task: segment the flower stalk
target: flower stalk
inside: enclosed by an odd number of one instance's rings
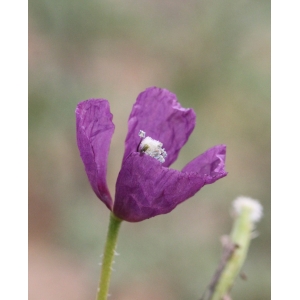
[[[107,299],[109,287],[112,268],[113,259],[114,259],[116,245],[119,231],[122,220],[118,218],[111,213],[110,216],[109,226],[107,236],[105,247],[103,255],[101,275],[99,285],[97,296],[96,300],[105,300]]]
[[[223,236],[223,256],[218,269],[210,285],[209,300],[215,300],[230,299],[229,294],[236,278],[240,272],[246,258],[255,225],[261,218],[263,209],[260,203],[253,199],[246,197],[238,197],[233,203],[235,219],[230,236]]]

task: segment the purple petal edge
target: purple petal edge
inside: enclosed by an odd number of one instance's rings
[[[190,173],[195,172],[200,175],[201,174],[205,179],[206,184],[210,184],[223,177],[227,175],[227,173],[225,170],[226,148],[226,145],[222,144],[213,147],[209,149],[202,154],[198,156],[186,165],[182,170],[182,172]]]
[[[149,156],[136,153],[130,154],[124,162],[118,177],[116,187],[116,196],[113,211],[116,216],[124,220],[131,222],[138,222],[153,217],[157,215],[169,213],[179,204],[191,197],[201,189],[205,184],[210,184],[227,175],[227,173],[224,169],[225,165],[226,147],[223,145],[219,145],[210,149],[190,162],[181,172],[176,170],[164,167],[160,162]]]
[[[78,104],[75,112],[76,116],[77,143],[84,166],[90,183],[95,193],[102,202],[111,210],[113,205],[113,202],[106,182],[107,164],[109,149],[111,140],[114,130],[114,125],[112,122],[112,114],[110,113],[110,109],[108,101],[104,99],[89,99]]]
[[[196,122],[196,116],[194,110],[189,108],[183,108],[177,100],[176,95],[168,91],[168,90],[156,87],[151,87],[139,94],[130,114],[128,122],[128,132],[125,143],[125,151],[123,161],[133,152],[136,152],[140,142],[139,131],[142,130],[146,132],[146,136],[148,136],[163,143],[163,147],[168,154],[163,166],[169,167],[177,158],[180,150],[187,141],[195,126]]]

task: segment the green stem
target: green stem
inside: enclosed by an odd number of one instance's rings
[[[251,238],[252,228],[252,222],[250,218],[251,210],[246,207],[235,221],[233,227],[230,238],[233,244],[237,245],[237,247],[234,251],[230,259],[228,260],[217,285],[211,298],[211,300],[218,300],[223,299],[224,296],[229,293],[232,286],[245,260],[248,250]]]
[[[96,300],[106,300],[108,295],[109,286],[112,268],[113,259],[115,254],[115,251],[118,235],[119,230],[122,220],[118,218],[111,213],[110,218],[109,226],[107,236],[103,257],[102,264],[102,268],[98,291]]]

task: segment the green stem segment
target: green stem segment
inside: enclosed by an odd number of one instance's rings
[[[210,300],[220,300],[229,293],[236,278],[239,273],[247,255],[248,250],[251,238],[252,231],[253,227],[253,223],[250,217],[251,211],[248,207],[244,207],[240,215],[236,219],[233,226],[232,231],[230,236],[231,242],[237,246],[229,260],[228,260],[213,294]]]
[[[112,268],[113,259],[115,254],[115,251],[118,235],[119,230],[122,220],[118,218],[111,213],[109,226],[107,236],[103,257],[102,264],[102,268],[100,281],[96,300],[106,300],[108,295],[109,286]]]

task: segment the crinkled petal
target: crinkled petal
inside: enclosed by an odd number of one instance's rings
[[[140,142],[139,131],[142,130],[146,132],[146,136],[148,136],[163,143],[163,148],[167,151],[167,156],[163,166],[168,167],[176,160],[180,150],[187,141],[196,124],[196,117],[195,112],[191,109],[186,109],[181,107],[177,100],[176,95],[168,91],[168,90],[155,87],[152,87],[147,89],[139,95],[129,117],[128,126],[128,132],[125,143],[125,152],[123,162],[132,152],[136,152]]]
[[[77,142],[81,157],[84,164],[87,175],[91,185],[94,191],[101,201],[102,200],[111,211],[113,202],[107,186],[106,178],[108,154],[111,140],[114,130],[114,125],[112,122],[112,114],[110,113],[110,109],[108,101],[104,99],[91,99],[78,103],[76,110]]]
[[[220,144],[222,145],[217,145],[209,149],[205,152],[194,159],[185,166],[182,170],[182,172],[189,173],[195,172],[202,175],[205,179],[206,184],[210,184],[213,183],[220,178],[225,176],[228,174],[225,170],[226,149],[226,145]]]
[[[225,157],[219,159],[219,153],[215,151],[216,156],[213,156],[213,152],[211,149],[200,156],[203,159],[196,159],[191,165],[187,165],[184,171],[179,171],[165,167],[159,162],[153,158],[136,152],[129,155],[125,161],[119,174],[116,186],[116,196],[113,211],[116,216],[124,220],[131,222],[136,222],[153,217],[157,215],[168,213],[174,209],[177,205],[191,197],[205,185],[213,182],[223,177],[227,174],[224,170],[224,166],[221,166],[224,162]],[[210,168],[208,167],[210,158],[211,164]],[[191,171],[188,171],[189,167]]]

